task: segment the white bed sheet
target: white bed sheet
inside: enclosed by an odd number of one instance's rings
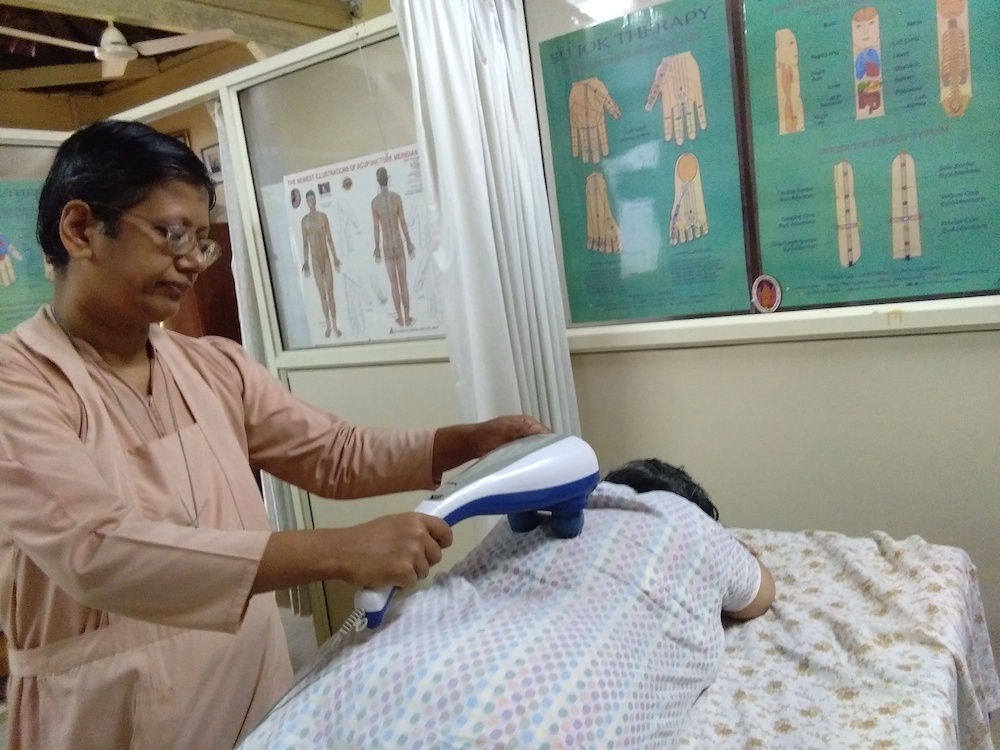
[[[827,532],[792,533],[761,530],[735,530],[736,535],[757,552],[775,575],[777,596],[770,613],[759,619],[727,628],[726,656],[716,679],[690,710],[677,747],[753,750],[813,750],[898,748],[908,750],[958,748],[969,750],[992,748],[988,713],[1000,709],[1000,689],[975,568],[964,550],[929,543],[916,536],[897,541],[878,531],[860,539]]]

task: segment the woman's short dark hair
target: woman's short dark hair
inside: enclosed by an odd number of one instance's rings
[[[703,488],[698,484],[680,467],[676,467],[654,458],[649,458],[630,461],[608,472],[603,481],[626,485],[640,493],[652,491],[666,491],[674,493],[689,500],[715,520],[719,519],[718,511]]]
[[[200,159],[177,138],[164,134],[145,124],[129,121],[103,120],[78,130],[59,147],[40,194],[37,221],[37,239],[44,253],[53,266],[61,268],[68,264],[68,256],[60,238],[59,229],[63,208],[73,199],[87,202],[110,236],[117,235],[119,215],[144,200],[155,187],[167,182],[178,180],[207,190],[210,208],[215,202],[215,189],[207,169]]]

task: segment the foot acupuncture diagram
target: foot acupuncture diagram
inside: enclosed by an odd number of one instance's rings
[[[840,264],[845,267],[850,267],[857,263],[861,254],[861,245],[853,166],[848,161],[842,160],[834,166],[833,175],[837,225],[837,240]]]
[[[874,7],[866,7],[857,11],[851,19],[852,45],[852,56],[854,68],[856,103],[856,118],[860,120],[885,115],[885,106],[883,84],[883,61],[882,56],[879,15]]]
[[[695,139],[699,130],[708,128],[700,70],[697,62],[690,50],[678,54],[663,58],[656,69],[653,81],[646,99],[645,108],[647,112],[652,110],[658,98],[662,100],[663,135],[665,140],[681,145],[687,140]]]
[[[621,253],[621,235],[619,227],[612,213],[607,191],[607,185],[603,174],[599,172],[592,172],[586,179],[587,237],[587,249],[605,253]]]
[[[691,153],[685,153],[678,158],[675,165],[674,190],[674,198],[670,218],[670,229],[669,240],[671,245],[688,242],[708,234],[708,222],[699,164],[697,158]]]
[[[804,108],[802,100],[797,41],[791,29],[780,29],[775,32],[775,68],[777,92],[779,133],[782,135],[804,131],[805,127]]]
[[[569,116],[572,154],[586,163],[597,163],[609,154],[609,142],[606,121],[607,116],[617,119],[621,116],[621,112],[604,83],[599,78],[594,77],[575,82],[571,89],[569,99]]]
[[[967,0],[937,0],[937,27],[939,51],[940,101],[945,114],[949,117],[955,118],[963,116],[972,98],[972,77],[970,51],[968,5]]]
[[[921,218],[918,202],[916,168],[912,155],[902,150],[893,160],[891,168],[892,238],[892,258],[908,260],[922,255],[920,226]]]

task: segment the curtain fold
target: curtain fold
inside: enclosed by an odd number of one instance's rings
[[[526,412],[535,416],[559,433],[580,434],[579,419],[552,228],[548,208],[523,13],[520,3],[509,0],[392,0],[412,82],[423,185],[439,227],[440,244],[434,255],[442,279],[447,336],[462,418],[471,422],[507,413]]]
[[[264,318],[258,304],[248,257],[249,251],[243,226],[239,219],[228,222],[228,216],[237,217],[241,216],[238,190],[230,190],[225,193],[225,203],[212,213],[212,221],[227,221],[229,229],[232,252],[232,272],[235,284],[239,321],[243,346],[256,361],[262,363],[266,361],[262,327]],[[265,472],[261,472],[261,487],[266,509],[274,530],[292,530],[298,528],[291,490],[288,485]],[[223,176],[235,173],[227,139],[225,118],[221,102],[215,101],[206,104],[217,130]],[[303,586],[289,591],[293,610],[298,614],[308,614],[311,610],[308,590]]]

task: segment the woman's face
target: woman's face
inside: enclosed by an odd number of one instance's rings
[[[80,288],[83,292],[84,304],[110,322],[145,324],[163,321],[178,312],[181,297],[190,290],[205,264],[197,249],[181,257],[174,257],[167,247],[164,234],[168,226],[192,230],[200,238],[206,237],[209,227],[209,204],[207,191],[184,182],[172,181],[153,188],[147,198],[118,216],[118,236],[112,237],[97,226],[90,236],[91,256],[83,271]]]

